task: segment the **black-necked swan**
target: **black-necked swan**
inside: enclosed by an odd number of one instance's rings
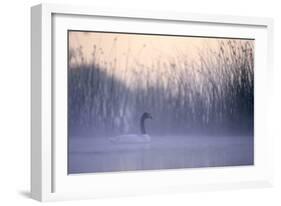
[[[141,134],[126,134],[113,137],[111,137],[109,141],[119,143],[117,142],[124,143],[146,143],[151,141],[151,137],[146,133],[145,124],[145,120],[148,119],[152,119],[152,115],[150,113],[146,112],[144,112],[141,117],[140,120],[140,128]]]

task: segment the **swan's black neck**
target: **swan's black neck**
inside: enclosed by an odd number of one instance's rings
[[[142,115],[140,123],[141,129],[141,134],[146,134],[145,123],[145,119],[147,118],[143,115]]]

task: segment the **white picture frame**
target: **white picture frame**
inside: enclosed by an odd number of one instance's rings
[[[125,195],[198,191],[259,187],[268,187],[273,185],[273,135],[268,129],[268,121],[267,113],[270,103],[270,96],[267,91],[271,85],[271,81],[273,73],[273,20],[268,18],[208,15],[168,12],[155,12],[94,8],[90,7],[50,4],[41,4],[31,8],[31,92],[32,96],[31,104],[31,197],[37,200],[46,201],[118,196]],[[65,160],[67,156],[66,150],[65,133],[66,124],[65,120],[66,108],[65,104],[66,86],[60,82],[65,82],[66,76],[65,70],[56,68],[65,66],[65,59],[67,55],[64,36],[67,29],[90,29],[94,26],[101,29],[108,29],[116,31],[125,31],[130,30],[129,26],[137,21],[139,25],[136,31],[140,31],[146,27],[153,29],[153,23],[163,24],[158,33],[164,32],[169,33],[165,24],[175,28],[174,32],[184,32],[181,28],[187,25],[203,25],[201,30],[199,27],[193,35],[240,37],[254,37],[257,41],[255,69],[255,127],[255,166],[172,170],[127,172],[100,174],[76,175],[70,177],[67,173]],[[118,27],[114,24],[117,19],[120,23]],[[102,21],[94,23],[95,18]]]

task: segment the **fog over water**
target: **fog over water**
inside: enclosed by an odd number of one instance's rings
[[[68,111],[69,173],[80,173],[185,168],[222,166],[253,165],[254,95],[254,40],[248,40],[165,36],[87,32],[79,32],[71,31],[69,35],[68,102]],[[140,120],[143,112],[150,112],[152,119],[145,119],[145,128],[147,133],[151,138],[151,142],[141,143],[125,143],[108,141],[112,137],[131,134],[141,136]]]

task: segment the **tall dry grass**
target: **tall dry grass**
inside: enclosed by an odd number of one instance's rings
[[[68,121],[70,135],[109,136],[122,133],[139,132],[139,117],[145,111],[151,112],[154,119],[147,125],[150,133],[160,135],[186,135],[194,133],[214,135],[253,134],[254,98],[254,41],[235,40],[219,41],[218,48],[214,49],[205,48],[199,52],[199,61],[190,61],[188,55],[184,53],[179,53],[168,59],[157,59],[150,65],[145,65],[136,58],[134,66],[125,65],[121,73],[118,67],[118,59],[114,58],[107,61],[100,58],[103,54],[102,48],[93,47],[93,59],[92,63],[86,63],[83,58],[82,48],[69,51],[69,61],[77,63],[68,65]]]

